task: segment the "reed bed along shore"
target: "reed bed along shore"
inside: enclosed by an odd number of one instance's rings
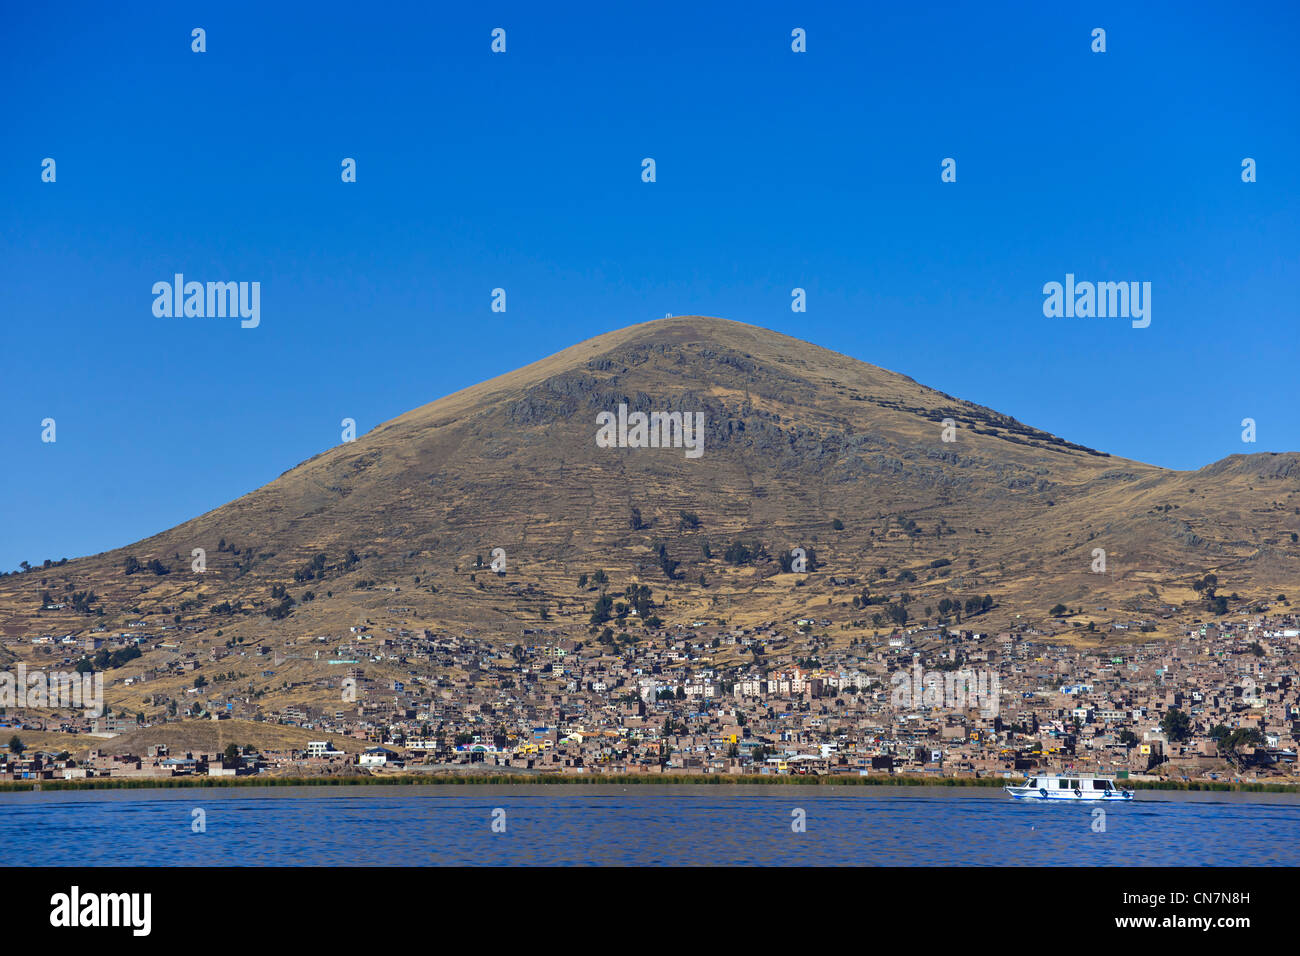
[[[340,777],[328,776],[290,777],[286,776],[125,778],[98,778],[77,780],[0,781],[0,792],[160,789],[222,787],[289,787],[523,785],[590,785],[729,786],[741,785],[792,786],[1001,787],[1010,780],[998,777],[938,777],[874,775],[801,776],[797,775],[659,775],[431,773],[427,774],[383,774]],[[1123,780],[1120,785],[1136,790],[1160,790],[1294,793],[1300,789],[1296,782],[1255,782],[1176,780]]]

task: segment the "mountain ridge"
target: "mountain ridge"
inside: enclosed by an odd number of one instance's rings
[[[506,642],[547,622],[584,634],[595,595],[574,583],[581,574],[605,571],[619,588],[646,584],[667,624],[697,619],[779,620],[829,602],[838,627],[878,634],[890,625],[850,601],[864,585],[915,604],[908,621],[954,622],[933,610],[944,597],[992,596],[982,627],[1034,627],[1063,635],[1122,613],[1136,619],[1191,620],[1208,611],[1190,582],[1211,572],[1240,595],[1238,606],[1267,600],[1300,578],[1300,552],[1290,537],[1300,522],[1300,454],[1234,455],[1194,471],[1174,471],[1089,449],[884,369],[779,333],[723,319],[683,315],[597,335],[523,367],[419,406],[298,464],[262,487],[142,541],[48,569],[0,578],[5,636],[51,627],[123,626],[136,618],[284,644],[379,615],[398,593],[408,621],[435,628],[487,628]],[[597,415],[621,404],[640,411],[701,411],[705,416],[704,455],[693,462],[678,449],[597,448]],[[105,616],[35,610],[38,595],[93,591]],[[782,570],[787,551],[811,549],[824,571],[800,580]],[[477,562],[499,547],[505,554],[506,575],[489,574]],[[160,561],[169,573],[124,572],[130,560]],[[722,554],[738,542],[756,553],[751,561],[730,562]],[[194,548],[205,550],[205,571],[189,570]],[[1058,605],[1080,609],[1067,620],[1048,611]]]

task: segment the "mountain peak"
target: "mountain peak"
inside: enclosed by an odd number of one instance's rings
[[[1189,601],[1188,579],[1215,570],[1225,592],[1260,597],[1296,581],[1300,552],[1290,538],[1300,487],[1296,456],[1233,458],[1190,474],[1110,457],[874,366],[777,332],[721,318],[691,315],[659,319],[596,336],[532,364],[417,408],[294,468],[269,485],[150,539],[57,568],[48,587],[96,593],[110,628],[142,615],[163,614],[228,635],[282,643],[402,609],[401,621],[514,635],[543,622],[585,636],[593,595],[574,586],[579,575],[603,571],[614,593],[646,585],[665,621],[795,619],[815,607],[849,633],[871,634],[879,616],[850,604],[862,589],[915,603],[910,615],[930,619],[941,599],[993,596],[981,627],[1063,629],[1047,612],[1056,605],[1119,608],[1127,619],[1171,617]],[[601,420],[629,420],[638,413],[698,423],[698,455],[673,444],[599,441]],[[17,629],[34,627],[40,597],[25,574],[0,579],[0,603]],[[782,560],[796,547],[814,554],[824,572],[797,579],[782,574]],[[1245,527],[1238,508],[1256,480],[1268,482]],[[193,548],[206,549],[208,567],[200,576],[185,571]],[[172,568],[170,574],[125,574],[130,560]],[[479,562],[503,554],[505,576],[489,575]],[[1101,551],[1108,570],[1094,571]]]

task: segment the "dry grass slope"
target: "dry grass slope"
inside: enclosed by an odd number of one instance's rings
[[[276,668],[240,666],[236,680],[282,705],[317,694],[306,688],[323,672],[310,638],[344,633],[355,623],[476,632],[510,646],[525,628],[564,626],[582,634],[596,593],[577,586],[578,575],[605,569],[616,595],[633,582],[651,586],[665,622],[786,620],[814,613],[856,637],[876,630],[850,601],[867,584],[873,594],[910,595],[914,619],[944,600],[990,594],[997,604],[979,619],[982,629],[1045,621],[1057,602],[1081,611],[1074,620],[1152,619],[1160,629],[1206,614],[1189,582],[1211,571],[1237,607],[1297,591],[1300,569],[1300,454],[1233,456],[1194,472],[1176,472],[1090,450],[880,368],[777,333],[722,319],[688,316],[646,323],[596,337],[526,367],[425,405],[304,462],[263,488],[152,538],[55,568],[0,578],[0,627],[11,640],[147,621],[151,633],[180,617],[187,654],[240,641],[245,649],[264,645]],[[692,461],[679,449],[602,449],[595,446],[596,415],[622,402],[637,410],[703,411],[707,422],[704,455]],[[182,694],[189,677],[163,677],[136,690],[115,688],[121,709],[148,711],[153,693]],[[105,616],[39,610],[43,591],[56,596],[92,589]],[[824,570],[801,581],[780,573],[774,556],[795,546],[813,548]],[[734,567],[722,555],[734,541],[760,542],[772,559]],[[503,578],[472,566],[498,546],[507,552],[508,572]],[[171,574],[123,573],[128,557],[170,565]],[[282,588],[297,602],[281,620],[266,616]],[[154,645],[138,666],[171,661],[181,650]],[[658,568],[658,544],[681,566],[672,582]],[[197,546],[207,550],[208,572],[190,573],[188,555]],[[401,668],[377,662],[367,674],[400,676]],[[1106,550],[1107,572],[1092,572],[1095,548]],[[956,441],[942,442],[942,421],[957,422]],[[831,576],[857,578],[854,585],[832,584]]]

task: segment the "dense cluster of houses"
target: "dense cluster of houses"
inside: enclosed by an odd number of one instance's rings
[[[237,646],[210,652],[206,661],[184,653],[182,634],[165,635],[153,646],[174,647],[168,664],[114,669],[113,687],[157,681],[159,672],[210,674],[179,696],[150,698],[167,716],[62,714],[39,718],[15,712],[3,718],[5,739],[25,728],[111,735],[167,719],[236,717],[301,727],[317,739],[302,751],[172,754],[157,745],[141,756],[10,753],[0,759],[0,778],[319,772],[346,767],[368,773],[490,769],[506,772],[657,774],[893,774],[1002,775],[1035,769],[1252,778],[1293,772],[1300,715],[1300,617],[1279,609],[1193,626],[1179,640],[1145,640],[1138,624],[1112,627],[1098,646],[1071,647],[1026,628],[998,633],[930,625],[844,642],[817,635],[830,623],[808,619],[743,628],[701,622],[665,629],[628,644],[567,636],[561,629],[526,632],[522,643],[504,645],[480,635],[357,625],[341,636],[312,638],[289,650]],[[315,703],[265,708],[242,680],[220,678],[252,668],[263,679],[302,659],[314,662],[312,678],[285,686]],[[142,638],[128,633],[104,637],[108,647]],[[980,691],[952,696],[963,683]]]

